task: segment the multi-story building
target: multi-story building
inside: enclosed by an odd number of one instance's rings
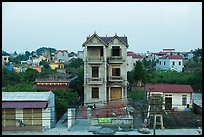
[[[183,62],[183,57],[180,55],[164,55],[163,57],[159,58],[158,62],[156,64],[156,69],[159,70],[157,69],[164,70],[174,70],[178,72],[182,72],[184,67]]]
[[[112,37],[100,37],[95,33],[91,36],[87,37],[86,41],[83,43],[84,51],[84,105],[92,105],[94,104],[105,105],[107,102],[115,100],[123,99],[127,98],[127,59],[126,61],[127,55],[128,42],[126,36],[120,37],[116,35]]]

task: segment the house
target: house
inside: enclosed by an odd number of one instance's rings
[[[86,40],[82,45],[84,48],[84,101],[84,105],[91,105],[95,104],[103,106],[110,101],[118,100],[127,98],[127,52],[128,44],[127,37],[125,36],[120,37],[115,34],[115,36],[109,37],[108,36],[104,37],[98,36],[95,32],[92,36],[88,36]]]
[[[68,52],[67,50],[56,50],[54,53],[54,57],[55,59],[58,63],[65,62],[65,63],[69,61]]]
[[[26,126],[41,126],[47,128],[51,128],[55,127],[55,98],[54,94],[50,91],[48,92],[2,92],[2,127],[15,127],[19,126],[20,121],[21,122]]]
[[[78,58],[76,54],[74,53],[70,53],[68,54],[69,60],[69,61],[74,58],[77,59]]]
[[[175,110],[179,110],[184,111],[185,108],[187,108],[187,104],[189,104],[189,107],[192,107],[192,96],[193,90],[191,86],[189,85],[170,84],[151,84],[149,83],[145,85],[145,93],[147,97],[151,96],[154,94],[158,94],[162,96],[163,98],[164,104],[163,108],[166,110],[171,110],[171,109]]]
[[[2,54],[2,59],[5,63],[9,63],[9,57],[11,56],[3,56]]]
[[[78,58],[83,59],[84,53],[83,51],[78,51],[77,56]]]
[[[57,73],[53,75],[48,75],[48,77],[40,77],[36,78],[35,83],[35,87],[44,88],[48,90],[59,89],[67,89],[69,88],[69,84],[74,80],[78,77],[77,76],[69,75],[71,74],[61,73]]]
[[[51,62],[49,66],[52,68],[50,69],[64,69],[64,62],[58,62],[60,63],[53,62],[52,63]]]
[[[127,53],[127,71],[129,71],[133,70],[134,66],[135,66],[137,61],[142,61],[143,60],[143,56],[142,56],[138,54],[133,53],[135,52],[129,51]]]
[[[159,59],[156,64],[156,69],[159,70],[174,70],[178,72],[182,72],[184,67],[183,62],[183,57],[180,55],[165,55],[160,58]]]

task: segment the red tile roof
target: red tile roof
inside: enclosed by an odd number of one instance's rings
[[[48,103],[47,101],[3,101],[2,104],[2,108],[46,108]]]
[[[190,85],[186,85],[170,84],[155,84],[153,85],[149,83],[147,84],[146,84],[145,88],[147,92],[158,92],[173,93],[192,93],[193,91],[192,87]]]
[[[69,52],[66,50],[56,50],[55,53],[56,54],[59,52],[63,52],[61,53],[65,52]]]
[[[127,54],[127,56],[131,56],[136,53],[133,52],[131,51],[128,51]]]
[[[184,58],[180,55],[167,55],[169,56],[165,55],[160,58],[161,59],[167,59],[165,58],[172,59],[182,59]]]
[[[139,59],[144,58],[140,55],[135,54],[131,56],[134,58],[135,58]]]

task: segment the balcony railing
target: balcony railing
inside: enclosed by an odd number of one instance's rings
[[[87,83],[90,84],[102,84],[103,82],[103,78],[91,77],[93,78],[87,78]]]
[[[111,63],[123,63],[123,57],[121,56],[112,56],[108,58],[108,62]]]
[[[87,57],[87,62],[91,64],[93,63],[94,64],[101,64],[104,60],[104,58],[103,57],[99,57],[93,58]]]
[[[122,76],[110,76],[109,79],[109,81],[123,81]]]

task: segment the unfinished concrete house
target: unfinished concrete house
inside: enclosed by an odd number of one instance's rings
[[[84,105],[92,105],[94,104],[102,106],[111,101],[123,99],[127,99],[127,64],[126,60],[127,56],[128,41],[126,36],[120,37],[116,35],[112,37],[105,36],[107,37],[100,37],[95,32],[92,36],[88,36],[86,40],[83,44],[84,50],[84,101]]]

